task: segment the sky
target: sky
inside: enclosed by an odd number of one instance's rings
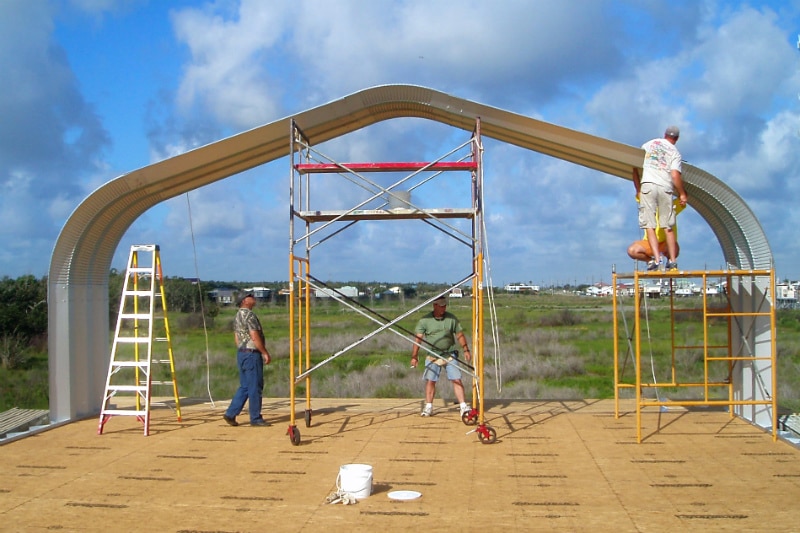
[[[651,0],[459,0],[274,0],[165,1],[129,0],[5,0],[0,3],[0,156],[0,277],[46,276],[57,237],[72,212],[98,187],[128,172],[377,85],[398,83],[418,85],[636,147],[661,135],[669,124],[679,125],[682,159],[718,177],[734,189],[754,212],[769,239],[778,279],[800,280],[800,209],[800,0],[761,1]],[[626,246],[640,237],[632,182],[485,138],[484,165],[487,276],[494,287],[514,282],[553,285],[611,282],[611,271],[632,272]],[[165,201],[140,216],[120,241],[112,267],[124,270],[131,244],[159,244],[165,275],[220,281],[278,282],[289,278],[289,160],[283,158]],[[324,281],[457,282],[472,270],[464,250],[420,222],[359,223],[312,251],[312,274]],[[336,161],[416,161],[437,159],[470,138],[468,132],[421,119],[398,119],[377,124],[327,142],[319,148]],[[722,249],[706,222],[692,209],[679,216],[680,268],[695,270],[724,268]],[[334,206],[348,205],[350,190],[329,183],[320,192]],[[457,190],[438,193],[459,203]]]

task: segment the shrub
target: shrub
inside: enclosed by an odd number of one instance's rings
[[[582,321],[581,317],[571,310],[569,309],[563,309],[555,313],[545,316],[540,319],[540,324],[545,327],[568,326],[573,326],[580,323]]]
[[[5,334],[0,337],[0,365],[3,369],[10,370],[14,370],[24,367],[28,362],[30,358],[28,351],[28,347],[29,343],[27,339],[21,335],[17,334]]]

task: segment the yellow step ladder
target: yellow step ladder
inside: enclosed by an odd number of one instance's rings
[[[111,352],[107,380],[98,428],[98,435],[102,434],[106,422],[114,415],[136,416],[144,425],[144,435],[149,436],[152,386],[171,385],[174,398],[177,420],[181,422],[181,416],[177,382],[168,320],[159,245],[131,245]],[[161,355],[164,351],[166,347],[166,359]],[[156,314],[160,304],[160,313]]]

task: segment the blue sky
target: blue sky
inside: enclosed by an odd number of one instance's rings
[[[678,146],[686,160],[727,182],[755,212],[768,236],[780,278],[800,279],[800,249],[798,245],[800,170],[800,1],[646,1],[562,0],[434,1],[301,0],[285,1],[8,0],[0,3],[0,67],[6,85],[0,96],[0,276],[46,275],[55,241],[70,213],[98,186],[132,170],[375,85],[390,83],[416,84],[634,146],[661,135],[668,124],[677,124],[683,132]],[[493,285],[522,281],[545,285],[610,281],[612,264],[621,272],[633,269],[624,251],[640,234],[630,182],[486,139],[485,146],[486,217]],[[124,269],[130,244],[160,243],[165,274],[223,281],[278,281],[288,279],[288,162],[282,159],[162,203],[136,221],[120,243],[113,267]],[[422,227],[404,224],[362,224],[312,255],[314,274],[321,279],[402,282],[459,280],[468,266],[458,252]],[[467,139],[467,133],[416,118],[386,122],[326,143],[324,150],[338,161],[399,161],[434,159]],[[706,223],[690,207],[680,216],[681,269],[722,268],[722,251]],[[324,191],[335,200],[336,187]]]

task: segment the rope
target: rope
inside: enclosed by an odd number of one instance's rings
[[[658,384],[655,371],[653,350],[649,322],[649,317],[647,301],[647,292],[643,291],[642,299],[644,302],[644,315],[645,321],[647,342],[650,354],[651,372],[653,378],[654,384]],[[627,354],[630,358],[634,366],[634,371],[638,372],[635,359],[633,355],[634,350],[631,341],[631,335],[625,313],[623,302],[621,297],[618,293],[616,297],[620,306],[620,312],[624,326],[628,348]],[[628,358],[627,356],[623,362],[623,367],[619,374],[624,374]],[[656,392],[657,401],[661,401],[658,390],[658,387],[654,387]],[[639,287],[635,287],[634,290],[639,290]]]
[[[635,359],[633,355],[634,350],[632,344],[632,340],[630,330],[627,321],[624,304],[621,294],[615,290],[616,296],[620,309],[620,313],[622,317],[628,349],[626,356],[623,362],[623,366],[620,371],[620,375],[624,375],[626,368],[628,359],[630,359],[634,366],[634,370],[636,370],[635,363]],[[638,291],[638,288],[634,289]]]
[[[650,354],[651,372],[653,379],[655,393],[657,401],[662,402],[659,393],[658,382],[655,371],[653,350],[652,345],[652,341],[649,323],[648,300],[646,290],[643,298],[644,302],[645,320],[649,353]]]
[[[204,333],[206,353],[206,376],[208,396],[213,408],[215,406],[210,387],[210,357],[209,342],[204,303],[204,297],[200,280],[196,248],[195,237],[189,193],[187,191],[186,195],[187,207],[189,222],[193,253],[194,263],[200,302],[201,313]]]
[[[481,231],[483,239],[484,252],[484,263],[486,271],[487,282],[487,298],[489,302],[490,321],[491,325],[496,387],[498,392],[502,392],[502,368],[500,362],[499,328],[491,274],[489,247],[485,216],[481,217]],[[480,193],[480,201],[482,208],[486,205],[484,198],[484,192],[482,187]],[[483,152],[483,145],[478,148]]]

